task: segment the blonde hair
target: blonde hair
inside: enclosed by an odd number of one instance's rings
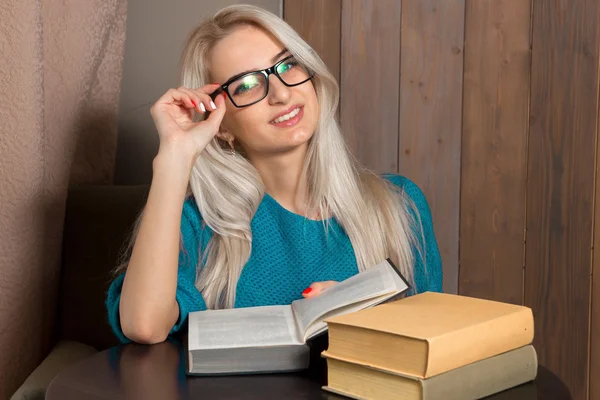
[[[347,234],[352,244],[360,272],[390,257],[414,288],[413,264],[414,260],[413,248],[420,251],[413,226],[420,227],[418,213],[409,198],[393,184],[364,168],[351,156],[345,144],[335,115],[339,99],[339,86],[322,60],[304,40],[281,18],[261,8],[248,5],[233,5],[220,10],[193,30],[187,39],[181,59],[181,84],[185,87],[196,88],[212,82],[207,61],[210,51],[217,42],[242,25],[253,25],[274,36],[305,66],[316,75],[312,80],[320,107],[317,127],[309,143],[303,171],[308,187],[308,209],[319,210],[321,216],[333,216]],[[227,151],[223,142],[216,138],[199,155],[192,169],[190,180],[190,188],[204,222],[214,233],[205,250],[198,259],[196,286],[203,295],[208,308],[234,308],[238,278],[251,253],[252,235],[250,223],[264,195],[264,188],[260,175],[250,162],[242,156],[232,157]],[[416,219],[409,211],[410,206],[415,211]]]

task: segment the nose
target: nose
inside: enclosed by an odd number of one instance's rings
[[[282,83],[276,75],[272,74],[269,77],[269,92],[268,94],[269,104],[273,105],[278,104],[286,104],[290,100],[291,94],[291,88]]]

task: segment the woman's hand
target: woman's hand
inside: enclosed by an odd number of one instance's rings
[[[322,282],[316,282],[312,283],[309,287],[302,292],[302,296],[305,298],[310,298],[314,297],[318,295],[328,288],[338,283],[337,281],[324,281]]]
[[[150,111],[158,132],[160,141],[160,151],[176,151],[178,157],[186,157],[191,165],[218,131],[221,122],[225,113],[225,98],[218,95],[214,103],[208,94],[220,87],[214,83],[197,89],[189,89],[182,86],[176,89],[170,89],[153,104]],[[209,118],[204,121],[197,122],[193,120],[194,112],[200,113],[211,112]]]

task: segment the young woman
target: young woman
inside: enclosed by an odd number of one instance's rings
[[[153,162],[153,177],[147,202],[136,227],[129,256],[110,288],[106,303],[111,326],[122,342],[158,343],[183,327],[189,312],[207,309],[287,304],[298,298],[318,295],[324,289],[390,257],[417,292],[442,290],[441,262],[427,202],[419,188],[408,179],[397,175],[377,176],[357,163],[347,150],[335,116],[340,88],[319,57],[284,20],[260,8],[240,5],[222,9],[191,32],[182,55],[182,87],[168,90],[150,109],[160,137],[159,151]]]

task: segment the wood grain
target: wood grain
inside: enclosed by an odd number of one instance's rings
[[[598,63],[600,2],[595,0],[559,1],[534,0],[532,55],[531,101],[527,199],[527,231],[525,289],[524,304],[534,309],[536,337],[534,341],[541,363],[564,381],[575,400],[587,399],[588,371],[588,345],[590,301],[590,277],[592,234],[592,202],[594,186],[594,172],[598,90]]]
[[[341,0],[284,0],[283,5],[283,14],[284,20],[294,28],[320,56],[338,81],[340,76],[341,14]]]
[[[598,114],[597,113],[598,122],[596,126],[596,141],[597,145],[596,152],[596,171],[594,213],[594,239],[592,271],[592,289],[591,320],[590,343],[590,362],[589,377],[600,377],[600,162],[599,158],[600,154],[600,104],[597,104]],[[600,400],[600,381],[597,379],[589,379],[589,400]],[[600,98],[600,93],[597,97]]]
[[[402,7],[401,69],[401,92],[399,126],[399,172],[410,178],[424,191],[432,210],[435,231],[443,262],[445,292],[457,293],[458,286],[458,248],[460,180],[463,56],[465,0],[403,0]]]
[[[466,295],[518,304],[522,304],[526,184],[527,167],[526,163],[529,99],[531,2],[522,0],[480,0],[467,3],[465,27],[465,50],[460,223],[460,259],[459,292]]]
[[[596,377],[600,376],[600,252],[598,251],[600,248],[600,204],[599,200],[600,192],[600,183],[597,178],[596,182],[594,244],[593,266],[592,277],[592,296],[591,313],[590,352],[590,362],[589,377]],[[589,379],[589,400],[600,400],[600,381],[597,379]],[[597,165],[596,171],[597,177],[600,170]]]
[[[343,2],[342,15],[341,125],[350,149],[363,164],[377,172],[398,172],[398,118],[399,98],[400,22],[401,2],[397,0],[347,0]]]

